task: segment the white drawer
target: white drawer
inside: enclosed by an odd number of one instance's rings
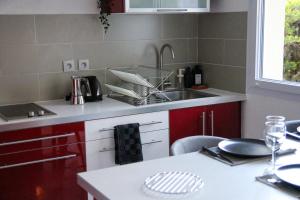
[[[168,111],[164,111],[162,112],[157,112],[142,114],[133,115],[118,117],[102,119],[89,121],[86,121],[85,124],[86,141],[94,140],[98,139],[113,138],[114,126],[119,125],[133,123],[139,123],[140,125],[140,131],[141,133],[146,132],[165,129],[168,129],[169,125],[169,116]]]
[[[104,168],[111,167],[115,165],[115,147],[113,137],[108,139],[103,139],[92,141],[86,142],[86,148],[87,170],[91,170]],[[161,130],[157,131],[141,133],[141,139],[143,151],[143,156],[144,160],[149,160],[169,156],[169,129],[164,129],[166,130]]]

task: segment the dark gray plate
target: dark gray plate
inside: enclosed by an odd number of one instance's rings
[[[271,155],[271,150],[266,146],[264,141],[263,140],[253,139],[229,139],[227,140],[221,141],[218,145],[219,148],[223,151],[227,153],[232,154],[237,156],[250,157],[260,157],[267,156]]]
[[[291,164],[289,165],[280,166],[275,172],[275,175],[282,181],[300,189],[300,164]]]

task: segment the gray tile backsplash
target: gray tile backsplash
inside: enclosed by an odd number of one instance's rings
[[[215,13],[199,15],[199,30],[198,28],[200,38],[215,38],[238,39],[246,39],[247,35],[247,13],[245,12],[238,12],[234,13]]]
[[[203,64],[204,78],[205,83],[208,83],[209,87],[210,87],[227,90],[235,92],[244,92],[245,90],[245,85],[246,71],[244,67],[236,67],[219,65],[209,64]]]
[[[0,41],[1,43],[18,44],[23,44],[32,43],[35,39],[35,35],[34,20],[34,16],[1,16],[0,19]]]
[[[199,38],[198,43],[198,57],[199,61],[207,63],[214,63],[219,64],[223,63],[224,57],[224,40],[222,39],[205,39]]]
[[[203,65],[206,82],[209,86],[222,89],[229,90],[236,92],[245,92],[246,57],[247,29],[247,12],[238,12],[236,13],[219,13],[199,15],[198,38],[198,61]]]
[[[158,15],[151,15],[153,16],[145,15],[113,15],[109,18],[111,26],[108,31],[104,36],[105,41],[106,40],[112,40],[116,41],[121,40],[153,40],[160,39],[161,31],[161,20],[162,16]]]
[[[103,32],[98,19],[96,15],[39,15],[35,17],[36,37],[38,43],[50,43],[71,42],[91,42],[103,40]]]
[[[28,102],[37,100],[39,97],[39,88],[38,75],[36,74],[24,74],[22,75],[18,75],[0,76],[0,93],[1,91],[0,100],[0,104],[8,104],[13,103]]]
[[[198,19],[197,15],[190,14],[192,15],[166,15],[163,17],[163,21],[162,26],[164,27],[163,29],[163,33],[162,37],[165,38],[196,38],[198,33],[198,26],[194,26],[198,23]]]
[[[163,43],[169,43],[174,47],[175,59],[171,59],[170,53],[166,50],[164,62],[169,70],[197,63],[204,63],[209,75],[207,79],[212,81],[211,86],[224,88],[222,81],[215,81],[214,77],[220,76],[217,69],[240,75],[245,65],[246,25],[246,13],[228,13],[226,14],[198,14],[186,15],[181,14],[161,15],[114,15],[110,16],[111,27],[106,35],[96,15],[41,15],[33,16],[29,15],[23,16],[12,15],[8,16],[0,16],[0,104],[54,99],[63,98],[70,89],[70,76],[75,74],[82,75],[96,75],[102,83],[106,81],[116,81],[113,77],[106,73],[106,68],[137,64],[157,66],[157,48],[160,48]],[[67,73],[62,72],[62,60],[74,59],[76,64],[78,59],[90,59],[90,70]],[[226,88],[239,81],[243,82],[242,77],[230,79],[232,83],[227,83]],[[232,90],[237,91],[234,85]],[[240,66],[235,68],[230,66]]]
[[[225,40],[224,55],[224,63],[225,65],[242,66],[246,66],[246,40],[241,40],[237,39],[239,40]]]

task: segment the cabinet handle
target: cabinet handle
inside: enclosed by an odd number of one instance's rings
[[[73,155],[69,155],[57,157],[44,159],[32,161],[20,163],[9,165],[0,166],[0,170],[2,169],[6,169],[16,167],[29,165],[34,164],[42,163],[52,161],[67,159],[72,158],[78,156],[75,154],[71,154]]]
[[[153,125],[157,124],[164,123],[160,121],[151,121],[153,122],[143,123],[139,125],[142,126]],[[115,129],[113,128],[105,128],[98,130],[101,132],[107,131],[111,131]]]
[[[141,145],[148,145],[158,143],[164,142],[161,140],[156,140],[158,141],[153,140],[150,142],[144,143]]]
[[[202,125],[203,131],[202,129],[202,134],[205,135],[206,129],[206,112],[203,112],[202,115]]]
[[[102,152],[113,151],[116,149],[114,148],[103,148],[98,152]]]
[[[166,9],[161,8],[156,10],[158,11],[156,12],[187,12],[188,10],[189,9],[185,9],[173,8],[175,9],[170,8],[166,8]]]
[[[214,136],[214,111],[211,111],[211,135]]]
[[[51,139],[55,139],[67,137],[76,135],[74,134],[76,133],[67,133],[69,134],[60,135],[45,137],[31,139],[18,141],[4,143],[0,143],[0,147],[3,146],[4,146],[19,144],[33,142],[46,140]]]
[[[152,140],[151,142],[143,143],[142,142],[142,146],[147,145],[158,143],[164,142],[161,140],[156,140],[158,141]],[[99,151],[100,152],[114,151],[116,149],[114,148],[104,148]]]

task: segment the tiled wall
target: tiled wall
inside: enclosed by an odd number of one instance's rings
[[[244,91],[245,73],[246,13],[228,13],[230,14],[172,15],[114,15],[110,17],[111,26],[108,33],[104,34],[96,15],[64,15],[12,16],[0,16],[0,104],[56,99],[63,98],[70,89],[70,76],[74,74],[83,75],[96,75],[102,83],[109,81],[113,78],[104,72],[107,67],[137,64],[156,66],[157,58],[154,47],[158,48],[164,43],[170,43],[175,49],[175,60],[171,60],[169,52],[166,51],[165,59],[166,67],[172,69],[189,65],[199,62],[203,63],[207,81],[210,86],[235,91]],[[90,71],[81,71],[73,73],[63,73],[62,68],[62,61],[70,59],[90,59]]]
[[[211,14],[199,15],[199,27],[198,56],[199,62],[203,64],[205,79],[211,88],[212,87],[238,92],[245,92],[246,67],[246,54],[247,32],[247,13],[242,12],[240,13],[227,13]]]
[[[97,75],[102,83],[111,77],[105,75],[105,68],[115,66],[129,65],[136,64],[156,65],[157,57],[153,46],[159,47],[164,43],[170,43],[174,47],[176,58],[172,61],[167,51],[165,62],[168,64],[175,64],[178,66],[185,66],[189,63],[197,63],[197,34],[198,19],[197,15],[114,15],[110,17],[111,27],[107,35],[104,34],[96,15],[39,15],[37,16],[0,16],[0,104],[63,98],[70,89],[70,77],[73,73],[63,73],[62,68],[62,60],[73,59],[76,61],[79,59],[90,59],[91,71],[84,71],[75,73],[82,75]]]

